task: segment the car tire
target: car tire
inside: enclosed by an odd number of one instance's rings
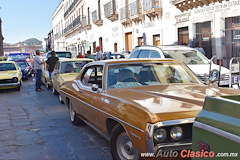
[[[61,96],[60,95],[59,93],[59,100],[61,104],[64,104],[64,102]]]
[[[59,94],[53,86],[53,93],[54,95],[58,95]]]
[[[78,126],[84,123],[77,115],[73,108],[73,105],[71,101],[69,103],[69,112],[70,120],[72,124]]]
[[[21,89],[21,86],[19,86],[21,85],[17,86],[15,90],[18,91],[22,90]]]
[[[111,133],[110,142],[111,156],[112,154],[113,159],[118,160],[127,159],[132,160],[136,160],[140,159],[140,155],[138,151],[134,148],[132,143],[127,133],[120,125],[116,125],[113,129]]]

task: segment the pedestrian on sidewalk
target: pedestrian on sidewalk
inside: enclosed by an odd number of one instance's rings
[[[86,57],[85,58],[93,59],[94,61],[95,57],[90,53],[92,52],[88,50],[86,54]]]
[[[51,53],[51,57],[48,58],[46,62],[47,65],[46,66],[48,70],[49,74],[49,78],[51,82],[52,80],[52,73],[55,67],[56,63],[59,59],[60,58],[56,57],[56,55],[55,51],[52,51]]]
[[[98,61],[103,60],[104,59],[103,54],[101,51],[101,47],[99,46],[97,46],[96,49],[96,53],[95,60]]]
[[[197,41],[194,46],[194,49],[199,51],[200,52],[204,55],[206,55],[205,51],[204,50]]]
[[[77,56],[77,58],[85,58],[85,57],[80,51]]]
[[[42,64],[46,63],[45,62],[44,60],[43,62],[40,56],[40,50],[36,50],[36,56],[34,58],[34,64],[33,62],[35,72],[36,74],[36,82],[35,86],[36,86],[35,88],[37,92],[40,92],[44,90],[42,88],[41,90],[42,80],[41,82],[42,70]]]

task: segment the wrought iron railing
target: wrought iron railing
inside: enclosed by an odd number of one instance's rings
[[[138,0],[130,4],[130,16],[134,16],[135,15],[140,14],[140,6],[138,5],[140,5]]]
[[[127,18],[127,14],[126,10],[127,12],[127,7],[124,7],[120,9],[120,20],[126,19]]]

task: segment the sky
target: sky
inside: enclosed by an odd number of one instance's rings
[[[30,38],[36,38],[41,41],[45,38],[47,38],[48,34],[52,28],[52,16],[54,12],[58,6],[61,0],[0,0],[0,16],[2,20],[2,31],[5,43],[15,43],[26,40]]]

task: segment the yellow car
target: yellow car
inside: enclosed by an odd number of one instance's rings
[[[16,90],[20,90],[20,89],[22,82],[22,73],[20,67],[13,61],[0,61],[0,89],[11,89],[15,88]]]
[[[59,92],[60,88],[65,81],[69,81],[74,79],[78,74],[81,70],[84,65],[88,63],[93,61],[92,59],[82,58],[79,58],[75,59],[62,59],[58,60],[58,61],[55,66],[52,77],[52,81],[53,87],[52,85],[53,91],[53,92],[56,96]],[[59,97],[60,99],[61,102],[61,97]]]
[[[47,88],[50,89],[51,89],[52,85],[51,80],[50,82],[49,74],[48,70],[46,66],[46,62],[43,66],[42,71],[42,75],[41,79],[43,84],[46,85]]]

